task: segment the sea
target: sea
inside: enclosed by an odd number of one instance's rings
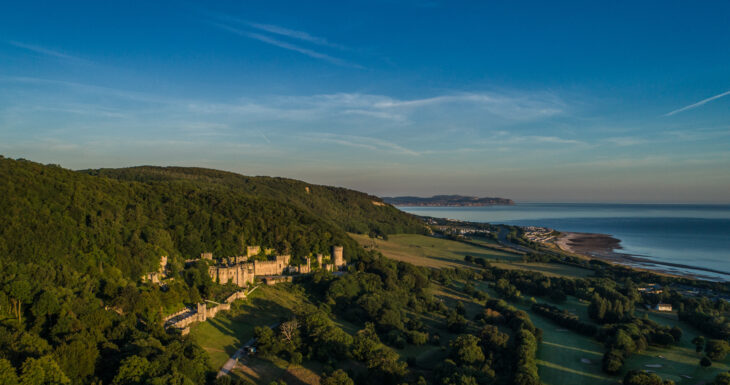
[[[621,249],[615,251],[645,258],[651,261],[672,263],[711,269],[728,273],[724,274],[689,268],[670,267],[659,264],[643,263],[642,267],[691,275],[711,280],[730,281],[730,205],[664,204],[596,204],[568,203],[519,203],[509,206],[457,207],[399,207],[401,210],[418,215],[487,223],[547,227],[560,231],[608,234],[620,240]]]

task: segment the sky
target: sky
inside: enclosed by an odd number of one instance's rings
[[[381,196],[451,194],[505,197],[524,202],[730,203],[730,1],[621,1],[599,2],[384,0],[358,1],[259,1],[201,2],[77,2],[5,2],[0,13],[0,155],[56,164],[73,169],[146,165],[201,166],[252,175],[272,175],[352,188]]]

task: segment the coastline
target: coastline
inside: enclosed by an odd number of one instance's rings
[[[718,274],[729,277],[725,280],[730,280],[730,272],[683,264],[659,261],[649,257],[620,252],[622,248],[619,239],[607,234],[572,232],[561,232],[559,237],[554,242],[559,249],[567,252],[601,260],[643,270],[648,270],[673,275],[717,281],[719,278],[699,274],[695,274],[685,271],[677,271],[676,268],[680,269]]]

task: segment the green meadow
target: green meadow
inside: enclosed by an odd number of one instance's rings
[[[213,369],[217,370],[246,342],[253,337],[254,326],[272,325],[281,319],[290,317],[295,307],[299,304],[307,302],[306,298],[303,294],[292,291],[289,284],[280,284],[275,286],[260,285],[246,300],[239,300],[234,303],[230,311],[220,313],[214,318],[192,326],[190,334],[210,355],[210,364]]]

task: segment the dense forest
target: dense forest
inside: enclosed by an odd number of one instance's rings
[[[419,233],[424,231],[422,222],[416,217],[403,212],[383,202],[380,198],[350,189],[310,184],[305,182],[285,178],[261,176],[251,177],[223,171],[200,168],[162,167],[143,166],[130,168],[114,169],[86,170],[90,175],[104,176],[121,180],[160,184],[175,182],[186,182],[198,189],[211,190],[221,190],[230,189],[232,193],[273,200],[305,210],[322,219],[332,221],[348,232],[382,235],[397,233]]]

